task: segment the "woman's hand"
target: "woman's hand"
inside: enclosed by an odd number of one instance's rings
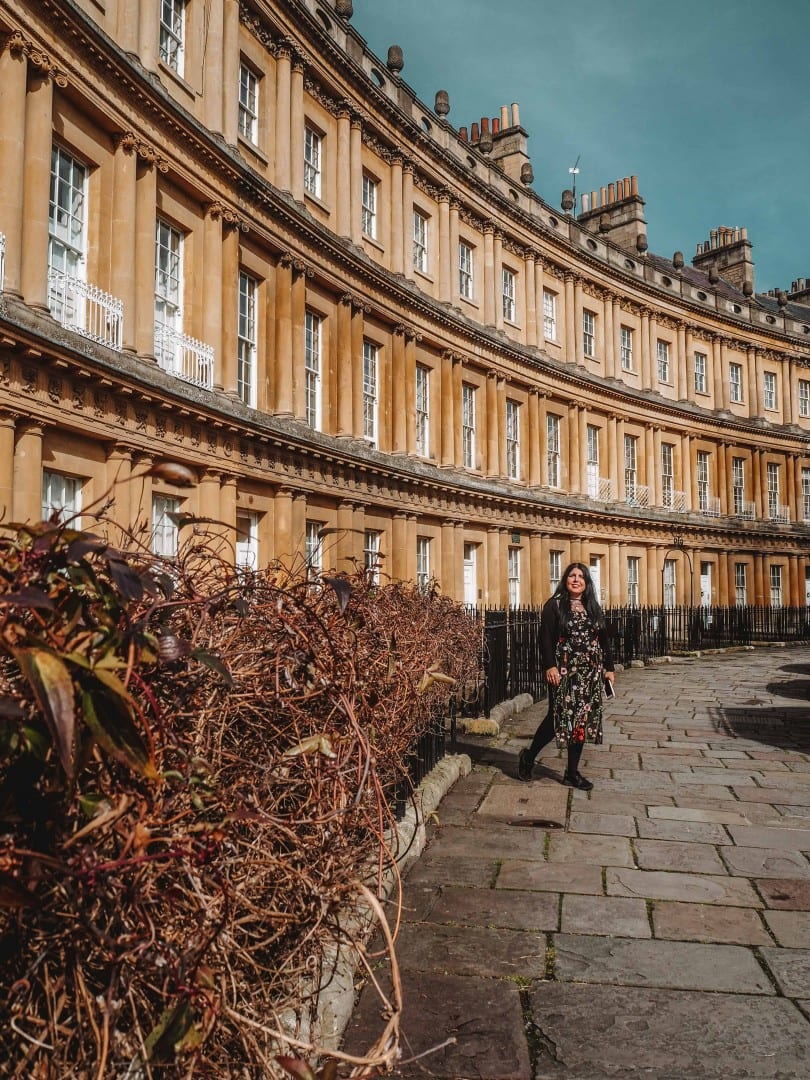
[[[608,681],[612,684],[615,682],[615,673],[612,671],[604,671],[604,679]]]
[[[559,686],[561,679],[560,673],[556,665],[546,670],[546,679],[548,684],[554,687]]]

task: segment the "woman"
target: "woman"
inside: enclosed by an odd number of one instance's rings
[[[555,592],[543,607],[541,618],[541,655],[549,690],[549,703],[546,716],[536,731],[531,746],[519,754],[518,779],[529,782],[536,755],[556,735],[558,746],[567,746],[568,759],[563,783],[583,791],[592,790],[593,784],[580,774],[578,766],[585,741],[602,743],[602,694],[605,681],[614,682],[614,665],[608,644],[604,617],[596,596],[589,570],[582,563],[574,562],[567,567]]]

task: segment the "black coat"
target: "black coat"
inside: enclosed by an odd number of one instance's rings
[[[541,638],[541,651],[542,663],[544,671],[557,665],[556,654],[556,648],[561,630],[561,622],[559,601],[553,596],[545,604],[542,610],[540,634]],[[606,671],[614,671],[614,663],[608,640],[606,629],[604,625],[598,630],[598,635],[603,657],[603,666]]]

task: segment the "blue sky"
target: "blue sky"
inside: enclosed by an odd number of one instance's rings
[[[789,287],[794,279],[810,276],[810,106],[808,102],[808,47],[810,43],[810,3],[806,0],[682,0],[670,5],[657,0],[575,0],[571,5],[529,0],[355,0],[352,24],[384,62],[391,43],[403,47],[405,65],[401,76],[431,108],[437,88],[449,91],[451,110],[448,119],[456,128],[499,115],[500,107],[517,100],[535,174],[534,191],[558,208],[562,189],[570,186],[569,168],[580,157],[577,193],[588,192],[624,176],[637,175],[646,215],[650,251],[669,258],[680,249],[688,262],[715,226],[746,227],[753,249],[756,291]]]

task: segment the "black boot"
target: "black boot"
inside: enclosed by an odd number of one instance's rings
[[[577,772],[570,773],[567,769],[563,778],[563,783],[571,787],[584,791],[589,791],[593,789],[593,783]]]
[[[521,751],[518,758],[517,777],[520,781],[526,782],[531,781],[534,761],[528,748]]]

